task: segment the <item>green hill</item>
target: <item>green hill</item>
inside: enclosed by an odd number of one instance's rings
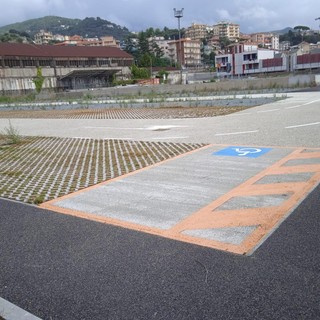
[[[80,19],[72,19],[54,16],[47,16],[41,18],[29,20],[0,27],[0,34],[4,34],[11,30],[15,30],[21,32],[27,32],[32,37],[42,29],[54,33],[52,34],[73,35],[79,35],[85,37],[99,37],[109,35],[119,40],[124,40],[131,32],[125,27],[120,26],[106,20],[99,18],[88,17],[82,20]]]

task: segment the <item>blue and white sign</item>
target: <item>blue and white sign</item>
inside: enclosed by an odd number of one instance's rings
[[[229,147],[213,153],[213,155],[222,156],[245,157],[254,158],[258,158],[273,149],[269,148],[259,148],[255,147],[237,146],[231,146]]]

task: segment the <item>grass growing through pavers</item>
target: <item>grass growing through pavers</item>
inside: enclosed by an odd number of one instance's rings
[[[198,118],[220,116],[229,114],[247,109],[247,106],[220,106],[198,107],[183,107],[178,106],[174,107],[168,107],[150,108],[146,107],[142,108],[108,108],[86,109],[45,110],[1,110],[0,114],[0,118],[4,118],[8,119],[13,118],[37,118],[60,119],[164,119],[187,118]]]
[[[204,146],[204,144],[197,144],[114,140],[35,137],[22,137],[20,142],[16,144],[6,144],[4,136],[0,136],[0,197],[12,199],[28,203],[38,204],[76,191],[145,167]]]

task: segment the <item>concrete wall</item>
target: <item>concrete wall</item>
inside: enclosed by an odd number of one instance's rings
[[[90,92],[90,95],[94,97],[109,97],[121,95],[131,95],[135,96],[145,94],[160,93],[174,93],[178,94],[182,92],[187,93],[191,93],[195,91],[214,92],[249,90],[255,90],[281,88],[285,89],[295,87],[300,87],[313,86],[316,82],[320,84],[320,75],[309,74],[301,75],[282,76],[276,77],[235,79],[233,80],[221,79],[220,81],[207,83],[181,84],[181,76],[180,72],[175,72],[169,74],[168,84],[144,86],[129,86],[104,88],[97,90],[84,90],[77,92],[76,91],[65,93],[50,93],[50,96],[63,99],[72,98],[80,98],[86,93]],[[19,88],[22,90],[36,90],[32,80],[36,75],[36,68],[20,69],[19,71],[10,68],[0,69],[0,93],[5,94],[11,90],[16,90]],[[55,88],[56,84],[56,78],[53,68],[43,68],[42,72],[45,78],[44,87],[45,89]],[[66,74],[74,69],[68,68],[63,68],[60,72]],[[46,89],[42,93],[38,99],[46,99]],[[193,73],[193,78],[203,78],[203,73],[201,76]],[[183,83],[185,83],[188,74],[183,73]],[[206,73],[211,80],[212,73]],[[23,78],[17,76],[23,74]]]
[[[256,78],[250,79],[228,80],[212,83],[206,83],[182,85],[181,84],[173,85],[166,84],[145,86],[133,86],[115,87],[99,89],[99,90],[71,92],[55,94],[57,98],[62,99],[81,98],[89,93],[92,97],[100,98],[98,97],[108,98],[120,96],[130,97],[129,96],[137,97],[150,94],[188,94],[192,95],[193,92],[198,91],[196,92],[203,91],[204,93],[218,93],[228,91],[237,91],[269,89],[277,89],[281,88],[286,89],[292,87],[314,85],[315,81],[315,75],[301,75],[280,77],[268,78]],[[320,75],[318,79],[320,80]]]
[[[12,92],[16,91],[17,93],[20,91],[24,92],[29,91],[35,91],[35,86],[33,80],[37,74],[37,67],[30,67],[28,68],[0,68],[0,91],[4,94],[7,92]],[[42,67],[42,74],[45,79],[43,85],[43,90],[49,90],[53,89],[57,87],[57,77],[64,76],[75,70],[79,70],[83,68],[66,68],[68,67],[58,68]],[[130,69],[127,67],[115,67],[122,70],[122,75],[126,75],[130,74]],[[86,71],[99,69],[97,68],[85,68]],[[106,69],[115,70],[112,67],[102,68]]]

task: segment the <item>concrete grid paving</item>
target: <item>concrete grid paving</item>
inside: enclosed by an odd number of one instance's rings
[[[244,110],[250,107],[247,106],[225,106],[217,107],[213,106],[209,107],[178,107],[180,106],[149,108],[148,107],[116,108],[108,108],[104,107],[91,109],[88,107],[84,107],[76,109],[69,108],[69,109],[56,110],[52,107],[48,106],[48,110],[30,110],[30,107],[24,110],[18,107],[11,107],[12,110],[1,110],[0,117],[5,119],[10,118],[55,119],[168,119],[191,118],[199,118],[225,115]]]
[[[2,197],[30,203],[39,203],[59,197],[142,168],[198,148],[204,144],[169,143],[165,142],[148,142],[113,140],[105,140],[65,138],[47,138],[26,138],[19,145],[0,145],[0,196]]]

